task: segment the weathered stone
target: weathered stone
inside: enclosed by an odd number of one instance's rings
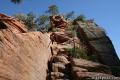
[[[84,68],[91,72],[91,71],[94,72],[99,72],[103,73],[112,74],[110,68],[109,67],[102,64],[90,61],[83,59],[76,59],[74,58],[73,60],[74,64],[73,65],[77,67]]]
[[[77,31],[79,39],[80,39],[80,41],[84,43],[84,41],[86,45],[89,50],[89,52],[91,51],[93,53],[97,52],[97,54],[94,54],[98,56],[100,57],[96,58],[100,63],[110,66],[120,66],[120,61],[116,53],[113,45],[112,42],[106,34],[104,30],[105,29],[103,29],[96,24],[94,22],[94,25],[81,24],[81,22],[78,22],[78,24],[79,26]]]
[[[27,32],[27,29],[26,29],[24,24],[17,20],[12,18],[6,21],[7,20],[1,20],[7,27],[8,28],[0,29],[0,80],[46,80],[47,63],[50,58],[51,54],[50,49],[48,46],[48,45],[50,42],[49,36],[48,38],[46,34],[44,34],[40,33],[42,32]],[[4,26],[0,26],[1,27],[3,27]],[[3,17],[1,18],[3,19]],[[5,16],[4,18],[6,18]],[[7,18],[9,18],[8,16]]]
[[[55,16],[51,16],[50,18],[52,26],[59,28],[66,28],[68,24],[68,23],[64,18],[62,15],[53,15]]]
[[[111,40],[106,36],[105,32],[94,23],[90,21],[90,25],[88,22],[83,24],[79,24],[79,27],[77,33],[79,33],[80,34],[73,38],[73,35],[72,37],[66,34],[65,32],[67,25],[64,21],[61,22],[62,18],[57,21],[53,25],[58,28],[64,28],[59,30],[59,32],[55,32],[50,36],[51,33],[45,34],[47,33],[44,34],[40,32],[28,32],[23,22],[15,19],[15,18],[10,17],[3,14],[0,14],[0,80],[52,80],[81,80],[98,78],[112,78],[118,80],[120,79],[114,76],[119,76],[119,70],[120,63],[113,46]],[[89,56],[95,53],[98,57],[95,59],[100,59],[96,61],[102,60],[99,63],[83,59],[75,59],[71,57],[68,55],[68,51],[65,50],[68,48],[72,48],[75,46],[74,45],[80,48],[85,47],[87,56]],[[51,59],[51,55],[52,53],[53,57]],[[51,46],[51,50],[50,52],[50,48]],[[49,40],[51,39],[52,41]],[[92,53],[90,54],[87,53]]]
[[[57,56],[53,58],[53,62],[60,62],[66,64],[70,63],[69,62],[66,58],[65,56]]]
[[[55,33],[55,32],[51,34],[50,37],[51,41],[53,42],[57,42],[57,44],[63,43],[69,40],[69,37],[64,34],[59,33]]]
[[[119,80],[120,78],[118,78],[114,76],[106,74],[93,72],[76,72],[76,74],[74,74],[74,79],[77,80],[81,80],[81,79],[85,80],[88,79],[86,80],[93,79],[95,80],[96,79],[106,79],[110,80],[115,79]]]
[[[61,63],[52,63],[52,71],[55,72],[63,72],[65,69],[65,65]]]
[[[65,78],[63,77],[66,75],[60,72],[51,72],[51,77],[55,79]]]
[[[72,70],[73,68],[73,72],[88,72],[88,70],[83,68],[77,67],[73,67]]]

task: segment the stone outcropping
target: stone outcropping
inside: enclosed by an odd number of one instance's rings
[[[115,79],[119,80],[120,78],[118,77],[113,76],[111,71],[109,67],[105,65],[98,63],[90,61],[83,59],[74,59],[76,58],[73,59],[72,70],[73,80],[92,80],[90,79],[94,80],[99,79],[97,80],[104,79],[102,80],[106,79],[110,80]]]
[[[29,32],[23,22],[12,17],[7,16],[3,14],[0,14],[0,80],[88,80],[92,79],[94,80],[99,78],[101,79],[105,78],[120,80],[119,75],[120,77],[120,62],[117,56],[111,41],[110,40],[106,35],[104,31],[95,24],[90,22],[91,23],[77,23],[77,27],[76,34],[74,37],[72,33],[71,35],[72,29],[67,31],[68,28],[70,28],[67,23],[63,24],[63,18],[60,17],[60,21],[53,21],[55,27],[60,29],[59,30],[59,31],[47,33],[35,32]],[[77,58],[76,56],[71,56],[77,53]],[[71,54],[70,51],[73,52],[74,50],[74,54]],[[74,29],[76,25],[72,25]],[[56,23],[61,22],[60,25]],[[91,57],[96,59],[92,60]],[[76,53],[75,50],[78,49]],[[69,32],[70,30],[70,34],[68,34]],[[84,49],[83,51],[81,50]]]
[[[114,76],[118,76],[119,76],[119,72],[113,71],[111,67],[115,65],[117,69],[120,65],[120,62],[117,56],[111,41],[110,40],[107,35],[106,35],[104,30],[94,23],[90,22],[82,23],[84,22],[77,22],[77,25],[73,25],[73,29],[75,26],[76,30],[75,29],[76,33],[77,36],[72,37],[67,35],[66,33],[67,29],[63,30],[63,32],[58,32],[58,31],[51,34],[52,38],[51,36],[52,43],[53,55],[52,59],[50,63],[51,67],[49,73],[49,78],[52,80],[57,80],[61,79],[62,80],[82,80],[97,79],[97,78],[101,79],[105,78],[104,79],[108,78],[111,79],[120,79],[120,78]],[[78,53],[81,54],[86,55],[87,58],[91,60],[81,59],[75,59],[68,54],[71,54],[64,49],[70,49],[70,46],[72,46],[71,49],[74,49],[75,45],[76,46],[85,50],[87,52],[85,53]],[[117,74],[117,75],[114,74],[114,72]],[[59,34],[62,33],[61,35]],[[67,41],[66,39],[67,36]],[[56,44],[57,42],[57,46]],[[74,54],[76,54],[75,52]],[[93,59],[95,60],[92,60]]]
[[[47,34],[43,34],[40,32],[27,32],[27,30],[22,22],[15,19],[11,17],[9,17],[5,15],[0,14],[0,80],[46,80],[47,70],[47,63],[50,58],[51,54],[49,46],[48,46],[50,41],[49,36],[48,38]]]
[[[90,44],[92,48],[93,46],[95,50],[93,50],[94,53],[96,49],[97,55],[101,58],[101,62],[106,65],[113,66],[120,66],[120,62],[118,57],[116,53],[112,43],[108,36],[106,34],[104,30],[94,23],[88,25],[84,24],[83,24],[80,22],[78,22],[79,28],[78,33],[80,33],[78,37],[79,37],[81,41],[85,41],[89,48],[91,47],[89,46]],[[81,28],[84,32],[83,31],[84,35],[81,34],[80,30]],[[91,48],[90,50],[92,50]]]

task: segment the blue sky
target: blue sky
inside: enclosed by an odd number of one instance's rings
[[[120,36],[119,38],[120,32],[120,0],[26,0],[21,4],[16,5],[16,4],[11,3],[10,0],[1,0],[0,3],[0,12],[3,13],[10,15],[12,15],[18,13],[26,13],[33,12],[37,14],[38,15],[40,15],[44,13],[44,11],[46,11],[49,5],[55,4],[58,5],[59,8],[61,13],[65,13],[68,12],[73,11],[77,14],[76,15],[82,14],[86,14],[84,15],[88,18],[91,18],[95,20],[97,24],[98,24],[104,28],[107,32],[107,34],[111,39],[113,43],[117,53],[120,59]]]

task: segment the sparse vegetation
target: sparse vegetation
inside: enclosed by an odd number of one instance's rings
[[[86,20],[86,19],[85,15],[81,14],[79,17],[78,15],[76,19],[73,20],[76,21],[80,21],[85,22]]]
[[[59,13],[59,9],[57,5],[53,5],[49,6],[47,11],[45,12],[48,13],[50,15],[57,15]]]
[[[49,17],[55,15],[59,14],[59,9],[57,5],[53,5],[49,6],[47,11],[45,11],[45,13],[37,17],[35,16],[36,15],[31,12],[27,14],[15,14],[14,17],[18,18],[18,19],[23,21],[25,24],[26,25],[27,25],[29,30],[31,31],[35,31],[35,30],[39,31],[43,31],[48,32],[53,30],[50,24],[50,22]],[[68,19],[74,20],[75,15],[74,17],[74,11],[72,11],[66,14],[64,14],[64,16],[67,20]],[[18,0],[14,0],[16,1]]]
[[[38,26],[36,22],[37,22],[36,19],[35,13],[34,15],[31,11],[30,13],[26,14],[17,14],[13,15],[14,17],[20,19],[18,20],[22,20],[25,24],[27,26],[28,30],[33,31],[34,30],[35,31],[36,30]]]
[[[65,50],[68,51],[71,56],[75,58],[79,58],[88,59],[88,57],[85,51],[86,50],[81,49],[78,47],[73,47],[75,48],[67,49]]]

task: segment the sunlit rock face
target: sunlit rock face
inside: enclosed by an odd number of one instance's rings
[[[39,32],[29,32],[23,22],[14,18],[7,16],[3,14],[0,14],[0,80],[82,80],[93,79],[96,77],[100,77],[102,76],[107,78],[108,77],[114,78],[114,79],[120,76],[120,62],[117,56],[111,41],[103,29],[102,29],[96,24],[92,22],[84,23],[78,22],[77,25],[70,25],[70,26],[77,27],[76,30],[76,36],[73,36],[73,34],[69,34],[69,30],[65,29],[70,27],[68,26],[58,30],[54,32],[43,33]],[[77,50],[79,49],[79,54],[80,54],[84,55],[79,57],[71,56],[70,51],[66,51],[69,49],[74,49],[75,45]],[[72,29],[70,33],[73,31]],[[74,54],[76,54],[75,51]]]
[[[50,49],[48,45],[50,41],[48,36],[46,35],[48,34],[43,34],[39,32],[27,32],[27,30],[25,26],[22,22],[15,19],[7,16],[3,16],[1,19],[0,24],[0,80],[46,80],[47,70],[47,63],[50,57],[51,51],[50,53]]]

